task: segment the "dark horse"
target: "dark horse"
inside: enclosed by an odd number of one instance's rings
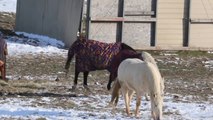
[[[77,84],[78,76],[80,72],[83,72],[84,79],[84,83],[83,84],[85,88],[89,88],[87,86],[87,78],[90,71],[101,70],[107,69],[110,73],[109,81],[107,87],[109,91],[111,87],[111,83],[117,76],[117,69],[121,61],[125,58],[139,56],[139,54],[132,48],[126,44],[124,43],[119,42],[115,43],[106,43],[93,40],[89,40],[82,38],[78,38],[71,46],[68,51],[68,55],[65,67],[67,73],[70,66],[70,63],[74,55],[75,55],[76,60],[75,65],[75,73],[74,84],[73,89],[75,89]],[[120,57],[123,56],[127,56],[123,58]]]
[[[138,58],[142,60],[143,60],[141,53],[138,53],[135,51],[127,49],[123,49],[125,50],[122,50],[115,56],[114,57],[112,60],[112,61],[109,67],[108,66],[108,70],[110,73],[110,77],[107,88],[108,88],[108,91],[111,87],[111,83],[117,78],[117,74],[118,68],[121,62],[126,59],[129,58]]]

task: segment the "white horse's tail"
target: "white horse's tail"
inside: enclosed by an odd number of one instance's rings
[[[145,62],[149,62],[156,66],[158,69],[157,64],[155,60],[151,55],[150,53],[146,52],[142,52],[142,57],[144,61]]]

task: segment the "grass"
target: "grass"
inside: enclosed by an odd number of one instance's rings
[[[38,118],[35,120],[46,120],[46,118]]]
[[[3,80],[0,80],[0,86],[7,86],[9,84]]]
[[[41,84],[36,83],[32,81],[27,82],[29,83],[23,82],[12,84],[12,86],[17,87],[24,88],[37,89],[43,89],[46,87],[42,86],[41,85]]]
[[[177,53],[179,56],[186,57],[204,57],[202,56],[209,57],[213,57],[213,54],[211,54],[206,51],[177,51]]]

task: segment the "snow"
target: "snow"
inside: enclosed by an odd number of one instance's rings
[[[0,0],[0,12],[11,12],[15,13],[16,11],[16,6],[17,0]]]
[[[120,110],[113,110],[117,112],[114,113],[112,108],[105,107],[111,96],[101,95],[93,95],[95,96],[81,97],[75,97],[67,98],[67,102],[69,100],[73,102],[81,108],[86,110],[79,110],[79,108],[68,109],[56,108],[41,107],[39,106],[33,107],[36,102],[45,103],[51,103],[55,99],[50,97],[45,97],[40,101],[34,100],[36,99],[28,98],[18,97],[14,99],[8,98],[0,99],[1,106],[0,107],[0,117],[5,118],[12,118],[31,119],[44,118],[48,120],[61,119],[67,120],[71,118],[74,119],[86,119],[90,120],[99,119],[124,120],[129,120],[136,119],[134,116],[130,117],[126,117],[124,110],[124,101],[122,96],[117,107]],[[169,116],[164,114],[164,119],[167,120],[181,119],[186,120],[209,120],[213,119],[212,109],[213,111],[213,105],[209,103],[196,103],[196,101],[192,101],[195,103],[189,103],[192,99],[187,102],[173,102],[174,98],[169,95],[164,98],[164,113],[168,113],[173,114]],[[151,117],[150,109],[150,101],[146,101],[142,100],[142,105],[140,109],[140,114],[141,114],[140,118],[147,120]],[[91,108],[95,107],[96,110],[92,111],[84,107],[82,103],[86,103],[90,104]],[[131,109],[135,108],[135,100],[131,104]],[[174,114],[179,114],[177,115]]]
[[[124,111],[125,107],[123,97],[119,100],[117,108],[120,110],[113,113],[113,108],[108,108],[106,107],[110,99],[110,95],[93,95],[81,98],[77,97],[66,98],[73,102],[78,106],[84,108],[80,110],[78,108],[74,108],[66,109],[53,107],[51,108],[38,106],[34,105],[35,101],[40,102],[51,103],[55,99],[50,97],[44,97],[39,101],[35,99],[31,98],[22,98],[24,97],[10,98],[8,97],[4,98],[0,97],[0,118],[29,119],[33,119],[44,118],[48,120],[63,119],[63,120],[74,119],[79,119],[77,120],[86,119],[90,120],[99,119],[124,120],[128,120],[137,119],[134,117],[127,117]],[[68,51],[63,49],[64,44],[59,40],[53,39],[46,36],[42,36],[33,34],[17,32],[17,34],[23,34],[29,38],[25,38],[9,37],[7,39],[9,54],[9,56],[17,56],[30,54],[31,55],[36,55],[41,53],[49,55],[60,54],[65,55]],[[186,120],[213,120],[213,113],[212,115],[213,108],[213,104],[206,102],[201,103],[193,100],[192,96],[187,96],[180,98],[186,101],[176,101],[172,94],[166,94],[164,100],[164,120],[173,120],[177,119]],[[16,8],[16,0],[0,0],[0,12],[15,12]],[[140,109],[142,116],[141,114],[141,118],[145,120],[149,120],[151,115],[150,110],[150,101],[143,101]],[[96,110],[90,111],[81,104],[89,101],[92,108]],[[133,100],[132,104],[131,102],[132,110],[135,106],[135,100]],[[212,61],[208,61],[207,64],[212,64]],[[212,99],[211,95],[208,99]],[[30,78],[32,76],[25,76]]]
[[[64,47],[64,43],[59,40],[58,40],[44,36],[32,34],[21,32],[15,32],[20,35],[22,34],[28,38],[9,37],[8,38],[7,40],[8,44],[8,52],[9,56],[17,56],[24,55],[28,54],[35,55],[39,53],[50,55],[59,54],[66,54],[67,52],[67,50],[61,49]]]

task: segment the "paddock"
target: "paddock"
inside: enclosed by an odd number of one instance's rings
[[[106,87],[108,80],[109,73],[106,71],[95,71],[90,74],[88,78],[88,85],[94,93],[87,93],[83,87],[83,77],[80,73],[79,80],[79,84],[76,92],[71,92],[70,90],[73,84],[74,74],[74,65],[75,61],[71,61],[69,79],[66,79],[63,72],[67,51],[61,54],[45,55],[48,53],[34,54],[31,53],[24,55],[19,54],[20,57],[13,55],[11,50],[9,51],[8,62],[8,76],[10,79],[8,83],[0,83],[0,105],[1,103],[0,112],[0,116],[1,118],[7,115],[11,118],[35,118],[36,116],[40,118],[60,118],[69,119],[70,117],[78,119],[122,119],[129,120],[135,118],[126,116],[123,97],[121,96],[116,108],[114,109],[106,107],[111,98],[110,91],[108,91]],[[167,51],[163,52],[155,51],[156,52],[151,52],[154,58],[156,58],[160,70],[165,78],[165,93],[163,115],[166,120],[171,118],[178,119],[201,119],[204,115],[206,119],[210,119],[212,117],[210,113],[213,107],[210,103],[212,103],[212,93],[211,89],[212,83],[212,69],[213,65],[211,63],[212,53],[196,52],[197,56],[195,58],[195,53],[191,52],[181,52]],[[151,118],[150,113],[150,101],[146,102],[143,97],[142,102],[142,107],[140,109],[141,118],[145,120]],[[191,110],[192,108],[197,110],[192,113]],[[14,108],[12,113],[10,108]],[[135,103],[130,104],[134,107]],[[23,112],[26,114],[19,114]]]

